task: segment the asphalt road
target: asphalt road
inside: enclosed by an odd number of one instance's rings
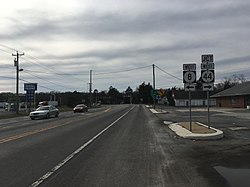
[[[192,187],[229,186],[229,182],[218,172],[222,167],[239,168],[249,168],[250,155],[249,130],[229,130],[231,126],[243,125],[247,126],[248,114],[226,113],[214,111],[211,117],[216,120],[218,128],[225,130],[225,139],[213,141],[199,141],[185,140],[176,136],[167,126],[163,124],[163,120],[174,121],[186,120],[189,112],[182,109],[168,108],[169,114],[153,114],[143,105],[118,105],[116,106],[109,106],[102,109],[81,114],[62,113],[59,118],[55,118],[40,120],[31,120],[25,117],[1,120],[0,125],[0,186],[54,186],[68,186],[72,187],[83,186],[105,186],[109,187],[118,186],[137,186],[141,187],[150,186]],[[206,121],[203,115],[206,111],[196,111],[193,118]]]
[[[180,140],[180,144],[173,144],[173,149],[184,157],[185,157],[184,162],[193,163],[193,167],[196,167],[196,171],[207,179],[211,186],[217,186],[248,187],[250,186],[250,116],[250,110],[244,109],[212,108],[210,110],[210,116],[211,126],[221,130],[224,132],[224,138],[220,140],[206,141],[200,141],[184,140],[176,136],[176,142]],[[171,122],[189,121],[189,108],[164,107],[168,114],[156,114],[160,119]],[[192,107],[192,117],[193,121],[197,121],[207,125],[207,108]]]

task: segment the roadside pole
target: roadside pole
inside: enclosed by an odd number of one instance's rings
[[[155,66],[153,63],[152,67],[153,65],[153,90],[155,90]],[[157,96],[154,96],[153,99],[153,107],[155,110],[155,102],[156,104],[155,97]]]
[[[195,91],[196,75],[196,64],[183,64],[183,76],[184,90],[189,92],[189,115],[190,127],[190,131],[192,131],[192,125],[191,102],[191,91]]]
[[[207,91],[207,116],[208,128],[210,128],[210,102],[209,95],[209,91]]]
[[[191,106],[191,91],[189,91],[189,107],[190,121],[190,130],[192,133],[192,119]]]
[[[203,54],[205,55],[201,55],[201,72],[202,86],[202,90],[207,92],[207,125],[209,129],[211,125],[210,120],[210,96],[209,91],[213,91],[214,89],[215,74],[214,73],[214,61],[213,54]]]

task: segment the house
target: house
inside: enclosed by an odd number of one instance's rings
[[[234,86],[230,88],[220,92],[216,94],[210,97],[216,99],[217,106],[220,107],[240,108],[245,108],[250,105],[250,81],[243,83]]]
[[[180,90],[176,90],[174,91],[173,92],[173,97],[175,102],[175,106],[189,106],[189,93],[188,91]],[[194,91],[196,92],[191,92],[191,106],[207,106],[207,92],[201,91]],[[216,106],[216,100],[214,99],[210,99],[210,106]]]

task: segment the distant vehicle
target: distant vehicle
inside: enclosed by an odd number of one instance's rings
[[[40,103],[39,101],[38,107],[43,106],[51,105],[54,106],[58,106],[58,101],[41,101]]]
[[[87,112],[88,111],[88,107],[84,104],[78,104],[77,106],[73,108],[73,111],[74,113],[79,112]]]
[[[34,111],[30,112],[30,114],[29,115],[32,120],[36,119],[37,117],[38,119],[45,118],[49,118],[53,116],[54,117],[58,117],[59,115],[59,111],[56,107],[49,105],[47,106],[41,106]]]

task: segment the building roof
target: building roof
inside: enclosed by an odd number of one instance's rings
[[[227,89],[220,92],[216,94],[211,96],[212,97],[214,98],[219,97],[235,96],[246,95],[250,95],[250,81],[246,82],[239,84]]]

